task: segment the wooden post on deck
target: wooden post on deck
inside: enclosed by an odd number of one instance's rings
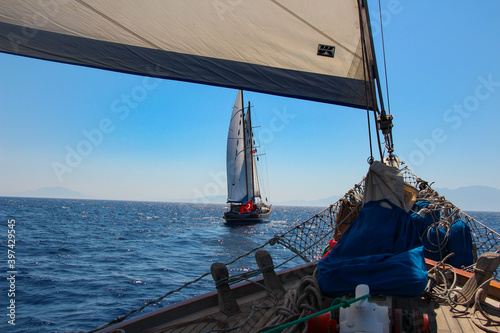
[[[271,290],[280,298],[284,296],[286,292],[281,282],[277,276],[274,270],[273,261],[270,255],[267,251],[263,250],[258,250],[255,255],[256,261],[260,269],[265,269],[263,272],[264,284],[267,288]]]
[[[494,273],[500,265],[500,254],[493,252],[484,252],[479,258],[476,264],[476,267],[472,276],[466,283],[462,289],[463,296],[459,294],[457,297],[458,302],[464,302],[470,298],[469,305],[474,305],[474,295],[476,292],[477,288],[481,286],[481,284],[492,277]],[[489,283],[482,287],[483,291],[484,290],[480,301],[484,301],[488,293]]]
[[[211,273],[213,278],[216,283],[216,286],[218,294],[218,302],[220,311],[226,315],[229,316],[240,313],[241,312],[234,296],[228,284],[227,279],[229,276],[227,268],[225,264],[221,263],[214,263],[211,267]]]

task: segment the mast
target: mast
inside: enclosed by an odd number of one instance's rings
[[[255,185],[253,179],[254,181],[254,163],[253,158],[254,158],[252,153],[253,151],[253,134],[251,120],[251,111],[250,100],[248,103],[248,118],[249,134],[250,138],[249,155],[250,164],[251,168],[250,169],[251,173],[250,177],[251,181],[252,199],[252,201],[254,201],[255,195]]]
[[[244,158],[245,168],[244,166],[245,172],[245,181],[246,187],[247,199],[249,199],[249,194],[248,173],[248,160],[247,156],[246,131],[246,125],[244,107],[243,90],[239,90],[241,91],[241,101],[242,121],[243,136],[244,152]]]

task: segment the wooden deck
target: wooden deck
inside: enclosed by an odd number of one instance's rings
[[[248,320],[248,316],[252,311],[252,306],[267,306],[273,304],[273,300],[263,293],[257,299],[249,300],[240,306],[242,312],[241,314],[228,317],[218,311],[218,307],[212,307],[178,320],[169,324],[143,331],[149,333],[177,333],[208,332],[212,330],[232,328],[247,321],[243,327],[230,331],[240,333],[248,333],[255,332],[269,323],[275,317],[275,307],[264,309],[256,309],[252,317]],[[471,315],[455,316],[450,310],[450,306],[440,304],[421,298],[396,298],[394,301],[394,308],[418,311],[429,315],[429,321],[431,332],[442,333],[474,333],[484,332],[472,322]],[[486,326],[494,332],[500,332],[500,326]],[[491,300],[487,300],[498,307],[500,303]],[[189,320],[190,317],[199,319]],[[282,299],[278,305],[282,305]],[[484,326],[486,321],[482,321]]]
[[[99,331],[101,333],[123,330],[127,333],[144,332],[206,332],[213,329],[230,328],[241,324],[247,320],[253,307],[271,306],[275,303],[275,299],[268,296],[266,291],[260,286],[254,283],[244,282],[231,287],[241,311],[239,315],[227,316],[219,311],[217,292],[215,291],[148,313],[139,316],[118,324],[113,325]],[[315,268],[315,264],[307,264],[283,271],[278,275],[283,287],[287,290],[296,288],[301,278],[311,274]],[[268,323],[274,316],[274,308],[256,308],[253,316],[242,328],[230,332],[254,332]],[[252,281],[263,283],[261,278]],[[278,306],[282,304],[283,300],[279,300]]]
[[[133,318],[126,322],[114,325],[100,332],[121,332],[132,333],[137,332],[160,333],[184,333],[209,332],[213,330],[222,330],[242,325],[238,328],[230,331],[244,333],[256,332],[267,325],[275,316],[275,311],[277,307],[283,304],[283,299],[279,300],[277,305],[275,299],[269,296],[266,291],[256,284],[246,282],[235,285],[231,288],[237,300],[241,313],[230,316],[221,313],[219,309],[216,291],[179,303],[175,305]],[[419,298],[394,298],[392,302],[393,309],[400,309],[428,314],[431,332],[444,333],[467,333],[484,332],[473,323],[471,314],[463,315],[456,315],[450,311],[450,306],[430,301],[421,297]],[[286,290],[295,289],[302,277],[311,274],[313,266],[305,265],[300,269],[281,273],[279,277]],[[500,332],[500,326],[488,326],[484,320],[482,324],[488,327],[491,332]],[[488,298],[487,302],[498,309],[500,305],[499,301]],[[490,292],[495,293],[492,289],[497,289],[498,283],[494,282],[490,287]],[[324,300],[324,305],[329,306],[332,300]],[[253,315],[249,316],[253,309]]]
[[[253,306],[269,306],[273,304],[274,300],[268,296],[263,291],[250,297],[237,300],[240,305],[241,314],[230,316],[226,316],[219,311],[218,306],[213,306],[199,311],[195,313],[185,314],[185,317],[172,321],[165,325],[140,331],[151,333],[177,333],[208,332],[212,330],[232,328],[242,324],[246,321],[245,325],[230,332],[247,333],[255,332],[269,323],[275,317],[275,307],[263,308],[257,308],[251,318],[249,318]],[[406,309],[428,314],[431,332],[444,333],[474,333],[484,332],[472,322],[471,315],[455,316],[450,310],[450,306],[436,303],[422,298],[395,298],[393,307],[397,309]],[[494,332],[500,332],[500,326],[488,326],[488,328]],[[498,307],[500,303],[488,298],[488,302]],[[278,306],[283,304],[283,300],[280,300]],[[130,332],[126,328],[124,332]],[[485,320],[482,325],[486,325]]]
[[[473,323],[470,313],[465,315],[457,315],[451,312],[451,307],[448,305],[440,304],[421,298],[416,298],[408,299],[396,298],[394,308],[412,309],[429,315],[429,319],[431,332],[446,333],[469,333],[484,332]],[[491,330],[495,332],[500,332],[500,326],[486,326]],[[489,298],[487,302],[498,307],[500,303]],[[486,321],[482,321],[482,325],[486,325]]]

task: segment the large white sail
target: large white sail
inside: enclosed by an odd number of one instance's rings
[[[358,5],[363,0],[253,0],[249,1],[177,0],[150,0],[146,1],[128,0],[59,0],[43,1],[21,0],[3,0],[0,11],[0,51],[15,54],[135,74],[216,85],[363,108],[373,103],[365,93],[371,79],[364,75],[363,68],[372,69],[370,38],[365,38],[368,46],[367,65],[363,65],[361,30],[367,31],[367,25],[360,23]],[[361,17],[367,15],[363,7]]]
[[[245,162],[245,149],[243,127],[243,114],[242,91],[239,91],[234,105],[229,127],[227,145],[227,171],[228,201],[231,202],[242,202],[247,199],[246,163]]]

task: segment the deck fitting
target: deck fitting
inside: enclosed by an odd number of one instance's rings
[[[218,302],[220,311],[226,315],[231,316],[240,313],[241,311],[237,303],[236,299],[231,290],[227,281],[229,276],[227,268],[225,264],[221,263],[215,263],[211,265],[211,273],[213,278],[216,283],[218,294]]]
[[[277,276],[275,272],[273,267],[274,267],[272,258],[268,252],[264,250],[260,250],[256,252],[255,257],[259,268],[263,270],[264,286],[273,291],[278,297],[278,298],[282,298],[286,293],[286,292],[281,282]]]

